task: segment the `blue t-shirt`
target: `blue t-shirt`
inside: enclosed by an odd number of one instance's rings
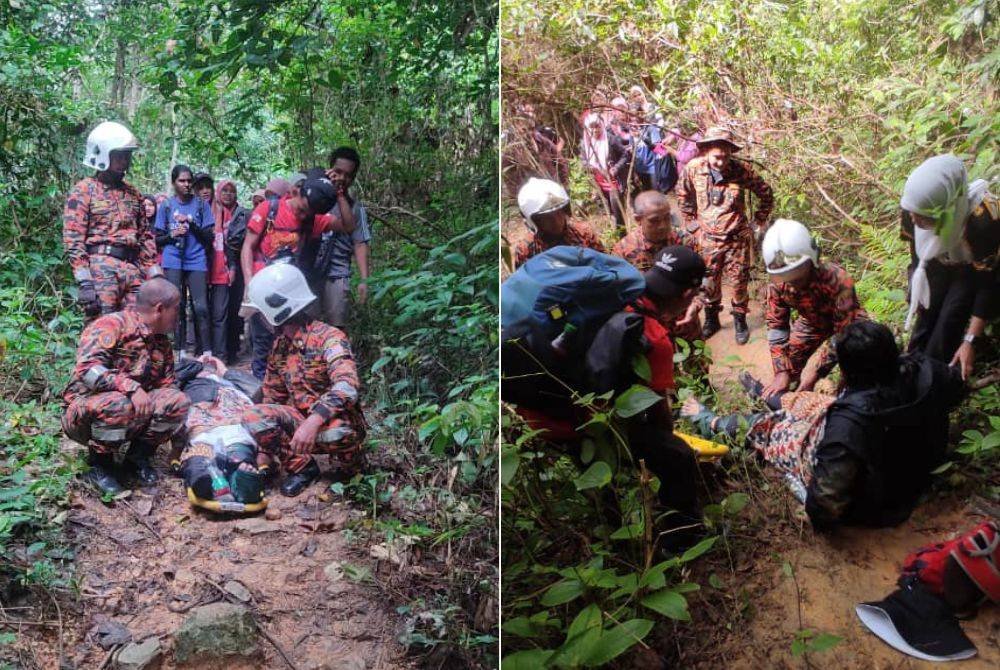
[[[352,208],[357,226],[352,233],[330,231],[323,234],[323,244],[333,245],[330,254],[326,275],[330,279],[346,278],[350,276],[354,245],[358,243],[370,243],[371,235],[364,206],[357,200]],[[339,216],[339,208],[335,207],[330,213]]]
[[[656,157],[652,150],[642,141],[638,141],[634,143],[636,148],[635,155],[635,161],[634,170],[639,174],[654,174],[656,167]]]
[[[163,248],[162,265],[163,269],[178,269],[188,271],[207,271],[208,263],[205,249],[190,230],[195,226],[211,230],[215,227],[210,205],[197,196],[192,197],[187,203],[183,203],[174,195],[158,208],[154,229],[160,233],[172,230],[177,224],[173,217],[174,213],[189,215],[193,219],[186,234],[179,238],[174,238]],[[170,218],[168,222],[168,209]]]

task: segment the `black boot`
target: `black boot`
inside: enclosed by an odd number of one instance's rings
[[[157,483],[159,478],[151,463],[152,456],[155,451],[155,445],[149,445],[134,443],[127,452],[126,457],[126,461],[130,467],[139,486],[143,488],[152,486]]]
[[[89,470],[83,476],[84,480],[96,487],[101,493],[113,496],[123,493],[124,489],[114,475],[114,460],[111,454],[97,454],[91,453],[88,457]]]
[[[297,496],[314,481],[319,477],[320,473],[318,465],[313,458],[306,467],[299,472],[288,474],[280,489],[281,493],[287,497],[293,497]]]
[[[742,345],[746,344],[749,339],[749,329],[746,320],[746,315],[741,313],[734,313],[733,315],[735,335],[735,340],[737,344]]]
[[[753,399],[760,399],[763,393],[764,385],[747,370],[743,370],[739,374],[738,378],[748,396]]]
[[[705,321],[702,330],[702,339],[706,341],[721,329],[721,325],[719,319],[719,309],[706,308],[705,313]]]

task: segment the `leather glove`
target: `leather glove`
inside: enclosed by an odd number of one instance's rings
[[[92,280],[81,280],[78,285],[78,303],[84,311],[85,316],[92,317],[99,315],[101,311],[101,306]]]

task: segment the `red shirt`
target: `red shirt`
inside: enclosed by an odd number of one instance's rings
[[[674,355],[674,347],[671,341],[669,329],[659,320],[650,314],[656,313],[656,308],[648,298],[642,297],[637,302],[638,310],[628,306],[627,310],[641,313],[644,318],[644,335],[650,346],[646,354],[652,375],[648,384],[649,388],[658,393],[663,394],[675,388],[673,359]]]
[[[290,250],[293,254],[298,252],[300,243],[300,224],[287,202],[289,195],[280,200],[273,225],[269,231],[265,231],[271,203],[265,200],[254,209],[247,225],[249,231],[261,236],[253,260],[253,272],[256,273],[283,250]],[[327,213],[314,217],[309,239],[317,239],[325,232],[331,228],[335,218]]]

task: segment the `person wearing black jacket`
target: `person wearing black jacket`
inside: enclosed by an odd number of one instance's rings
[[[891,330],[870,320],[858,320],[847,326],[834,340],[842,376],[841,390],[835,398],[811,391],[778,394],[767,399],[768,411],[746,415],[718,416],[692,398],[683,405],[680,415],[691,420],[706,438],[721,433],[736,438],[742,425],[749,426],[745,442],[792,480],[815,530],[829,530],[841,524],[881,527],[897,525],[907,519],[930,482],[930,472],[942,462],[947,446],[950,410],[959,402],[965,390],[959,370],[918,352],[901,355]],[[763,385],[747,374],[740,377],[750,394],[762,398]]]
[[[909,517],[920,496],[930,483],[930,472],[943,461],[948,439],[949,413],[963,397],[964,387],[959,369],[915,352],[901,356],[892,334],[885,326],[869,321],[859,321],[848,326],[836,340],[836,350],[843,377],[843,391],[828,409],[824,434],[816,450],[812,481],[807,488],[806,511],[815,529],[823,531],[840,523],[880,527],[897,525]]]

